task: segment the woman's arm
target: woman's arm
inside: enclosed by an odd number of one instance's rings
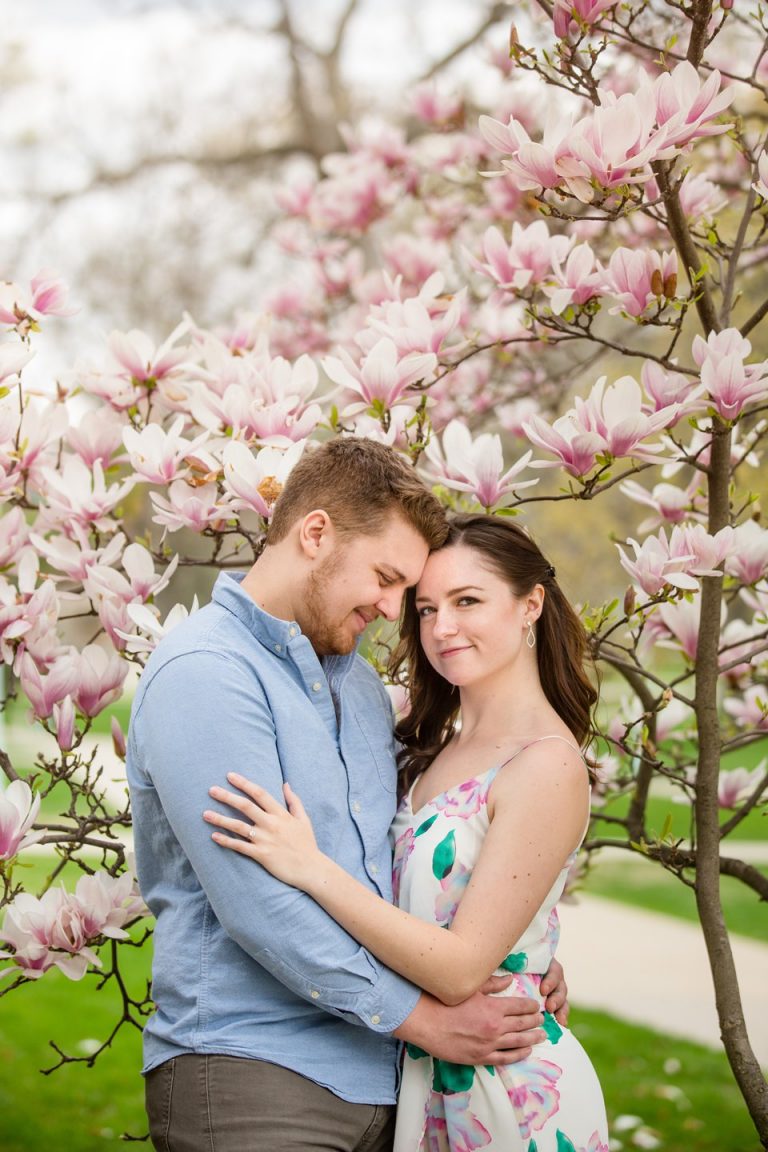
[[[239,810],[251,823],[206,811],[207,821],[236,835],[212,834],[217,843],[255,859],[281,880],[308,893],[360,943],[390,967],[449,1005],[460,1003],[477,990],[511,950],[530,923],[583,832],[587,813],[588,783],[580,756],[564,745],[543,755],[539,745],[517,757],[514,771],[501,772],[492,786],[493,816],[484,844],[450,931],[413,916],[392,905],[361,884],[317,849],[311,824],[298,797],[285,785],[287,811],[268,793],[233,773],[227,778],[241,793],[210,789],[215,799]]]

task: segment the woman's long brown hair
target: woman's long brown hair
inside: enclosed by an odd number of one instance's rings
[[[510,586],[516,597],[526,597],[538,583],[546,590],[536,632],[536,652],[540,679],[546,698],[583,748],[592,732],[591,715],[598,693],[586,673],[587,639],[583,625],[557,583],[554,569],[525,531],[509,519],[476,513],[452,516],[444,547],[463,545],[478,552]],[[396,725],[396,735],[402,746],[399,756],[401,790],[405,791],[454,736],[459,709],[459,691],[432,668],[423,651],[414,588],[406,596],[399,643],[393,653],[389,670],[394,682],[408,686],[411,710]]]

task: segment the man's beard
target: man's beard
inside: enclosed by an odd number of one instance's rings
[[[354,649],[357,637],[340,623],[329,620],[327,614],[327,591],[344,557],[336,554],[324,561],[320,567],[309,574],[305,589],[301,625],[303,633],[309,639],[318,655],[346,655]]]

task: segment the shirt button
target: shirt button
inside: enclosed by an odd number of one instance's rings
[[[282,645],[278,643],[274,647],[276,652],[279,653],[282,651]]]
[[[377,874],[379,870],[378,866],[375,863],[370,865],[370,870],[373,875]]]
[[[321,689],[321,684],[319,681],[315,681],[312,685],[311,687],[313,692],[319,692]]]
[[[381,1020],[380,1015],[376,1014],[371,1017],[371,1023],[375,1025],[376,1025],[380,1024]]]
[[[352,806],[353,810],[355,813],[359,813],[361,810],[361,806],[359,802],[355,801]]]
[[[296,636],[297,630],[293,625],[289,629],[289,636],[292,638]]]
[[[318,999],[320,994],[317,990],[312,990],[311,993],[311,998],[314,999]]]

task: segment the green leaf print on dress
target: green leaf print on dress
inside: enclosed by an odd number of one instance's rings
[[[500,963],[500,968],[513,973],[517,973],[525,971],[527,967],[528,957],[526,953],[522,952],[518,953],[511,953]]]
[[[544,1016],[543,1029],[549,1041],[553,1044],[557,1044],[563,1034],[563,1030],[556,1020],[553,1015],[545,1011]]]
[[[436,1058],[433,1061],[433,1091],[443,1094],[452,1094],[469,1091],[473,1084],[476,1070],[474,1066],[450,1063]]]
[[[559,1128],[556,1133],[557,1145],[557,1152],[578,1152],[575,1146],[572,1142]]]
[[[414,833],[414,837],[418,837],[428,831],[437,818],[440,813],[436,813],[421,824],[419,826]]]
[[[434,877],[438,880],[443,880],[450,872],[453,867],[456,856],[455,834],[452,830],[434,849],[432,860],[432,869]]]

